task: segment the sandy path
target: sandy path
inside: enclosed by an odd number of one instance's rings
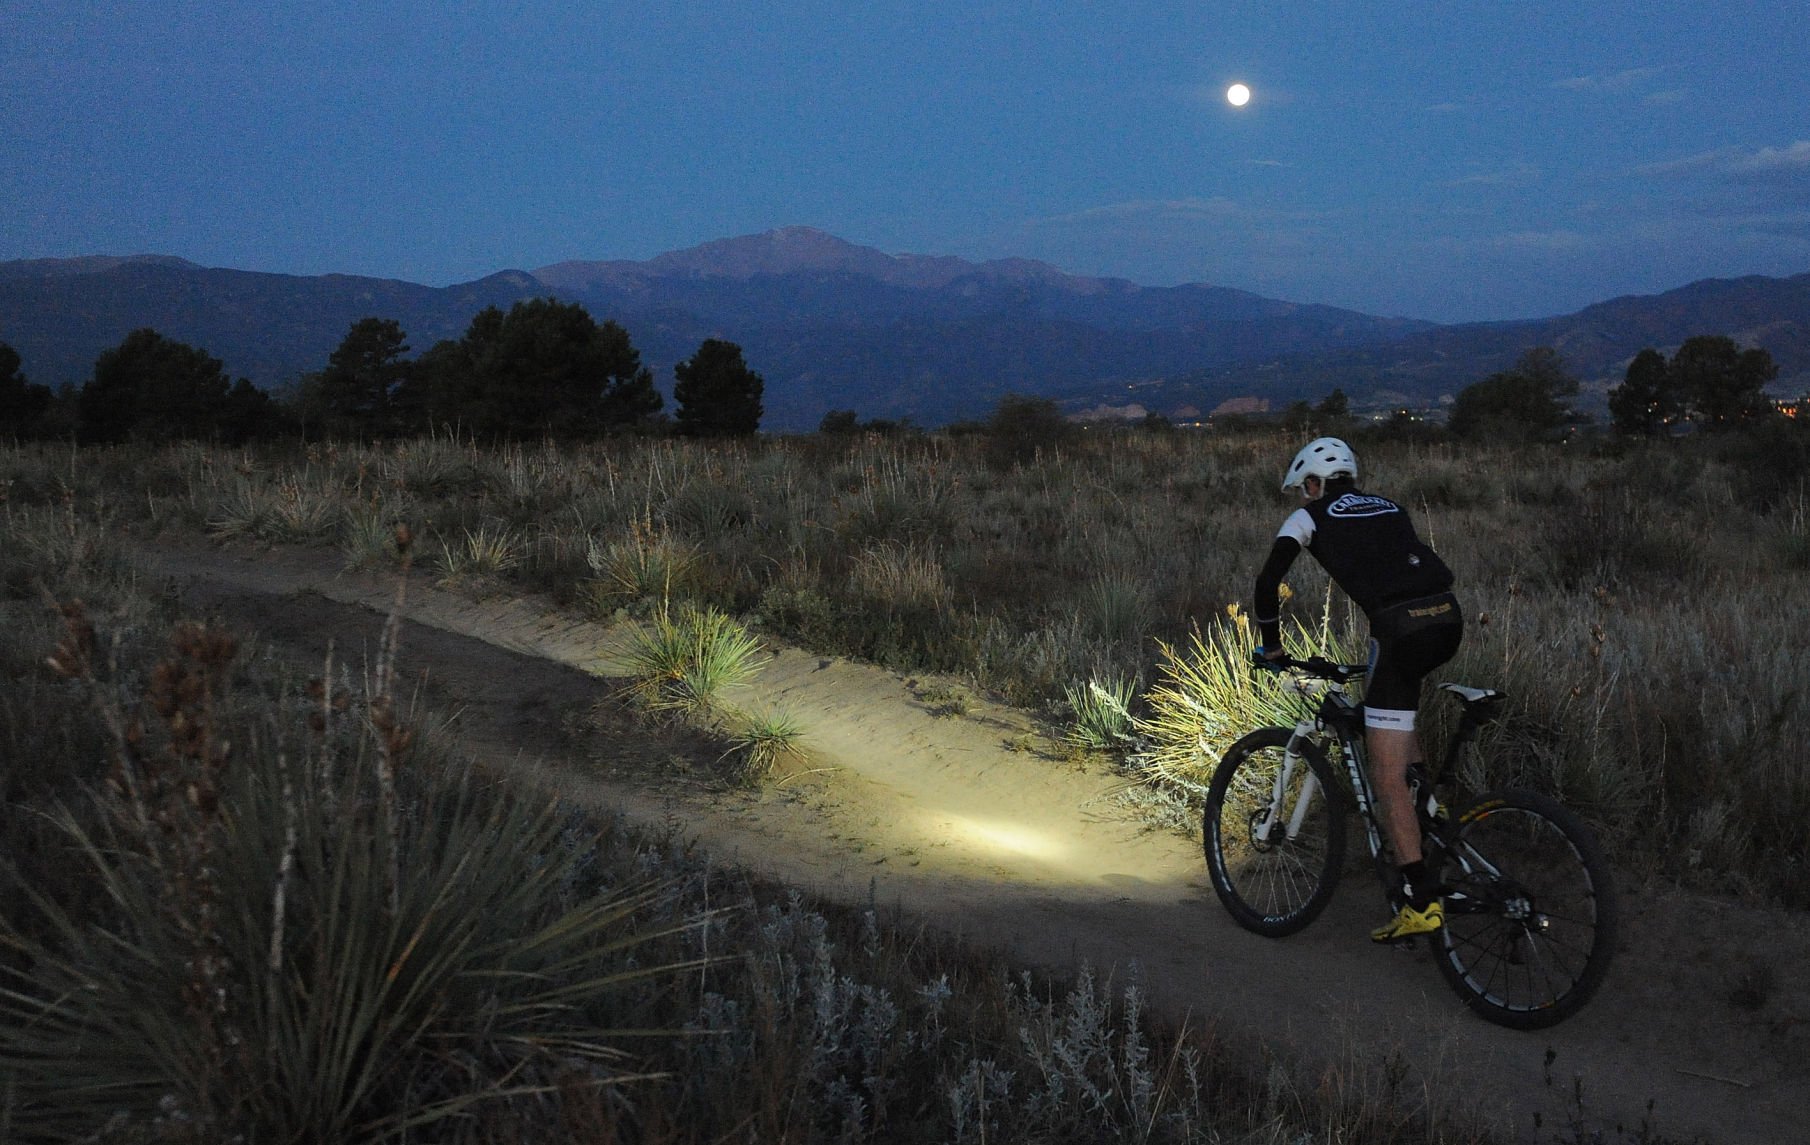
[[[1217,906],[1195,841],[1143,831],[1112,808],[1113,776],[1086,773],[1022,748],[1029,723],[1021,714],[974,700],[962,716],[939,715],[896,673],[782,648],[739,703],[785,707],[804,724],[814,773],[758,794],[724,794],[681,783],[651,783],[647,766],[605,766],[635,745],[576,743],[562,725],[600,696],[620,634],[510,598],[474,603],[416,581],[408,589],[403,667],[428,673],[436,703],[459,705],[461,746],[526,769],[571,795],[679,826],[723,861],[743,864],[825,896],[899,904],[940,926],[1048,965],[1088,961],[1123,978],[1133,962],[1154,1003],[1236,1040],[1260,1035],[1286,1058],[1348,1065],[1396,1051],[1442,1106],[1466,1106],[1519,1131],[1564,1124],[1579,1086],[1592,1123],[1636,1127],[1648,1118],[1664,1133],[1736,1145],[1810,1140],[1810,920],[1676,895],[1625,892],[1624,945],[1604,992],[1582,1014],[1554,1030],[1515,1034],[1468,1016],[1424,955],[1374,948],[1363,937],[1381,909],[1372,883],[1350,878],[1325,916],[1304,934],[1279,942],[1241,932]],[[345,656],[376,643],[380,616],[396,600],[395,580],[341,573],[335,555],[304,551],[252,554],[173,546],[145,554],[147,571],[172,582],[195,612],[216,612],[285,652],[318,657],[331,636]],[[1729,991],[1755,958],[1773,967],[1771,990],[1757,1009],[1732,1004]]]

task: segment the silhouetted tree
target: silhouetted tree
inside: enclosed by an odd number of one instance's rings
[[[1074,436],[1077,428],[1066,419],[1054,399],[1018,394],[1003,395],[984,425],[987,442],[987,458],[991,464],[1003,467],[1032,460],[1041,449],[1055,446]]]
[[[403,357],[409,350],[406,336],[397,320],[367,317],[353,323],[338,348],[331,353],[326,369],[312,379],[305,405],[329,433],[382,436],[398,429],[394,399],[408,366]]]
[[[1647,347],[1630,361],[1623,382],[1609,391],[1608,399],[1612,428],[1619,434],[1648,436],[1666,433],[1668,426],[1683,416],[1685,407],[1664,355],[1656,350]]]
[[[33,437],[39,430],[53,397],[49,387],[30,383],[21,370],[21,358],[10,345],[0,342],[0,434],[21,438]]]
[[[283,410],[272,397],[242,376],[235,381],[225,397],[218,419],[218,434],[223,441],[234,444],[275,437],[294,428],[287,424]]]
[[[91,441],[114,442],[133,437],[154,440],[211,436],[217,431],[231,386],[219,360],[192,346],[167,339],[151,328],[131,332],[119,345],[100,354],[91,379],[81,389],[77,400],[82,436]]]
[[[449,427],[474,428],[481,392],[481,382],[475,356],[487,340],[480,327],[491,319],[500,324],[503,312],[491,306],[478,314],[462,338],[438,342],[418,357],[400,382],[391,402],[395,418],[405,432],[427,432]]]
[[[400,418],[414,429],[454,424],[486,436],[574,436],[635,424],[656,414],[664,404],[625,329],[611,320],[598,325],[580,305],[539,298],[517,303],[506,313],[493,306],[476,315],[461,340],[440,342],[419,358],[394,396]]]
[[[763,411],[763,377],[746,366],[741,348],[733,342],[707,338],[693,357],[676,365],[673,395],[676,405],[674,417],[681,433],[696,436],[747,436],[757,432]]]
[[[860,427],[856,410],[829,410],[821,420],[818,429],[818,434],[829,435],[847,435],[859,432]]]
[[[1694,419],[1708,428],[1722,428],[1740,423],[1772,408],[1762,388],[1777,376],[1778,368],[1765,349],[1741,350],[1731,338],[1719,335],[1700,335],[1686,340],[1670,361],[1668,369],[1671,382],[1688,406]]]
[[[1491,375],[1459,392],[1448,418],[1448,429],[1462,436],[1522,439],[1547,435],[1577,420],[1578,416],[1563,399],[1577,395],[1580,385],[1564,369],[1559,355],[1551,347],[1535,347],[1525,352],[1512,370]]]

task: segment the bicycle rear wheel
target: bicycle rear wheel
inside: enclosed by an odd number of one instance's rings
[[[1331,787],[1327,766],[1318,750],[1308,743],[1289,767],[1286,751],[1293,729],[1274,727],[1255,730],[1233,745],[1219,764],[1210,787],[1203,818],[1203,844],[1213,886],[1224,907],[1242,927],[1273,938],[1294,933],[1309,925],[1330,901],[1341,873],[1344,849],[1344,817]]]
[[[1446,981],[1475,1012],[1489,1021],[1512,1028],[1533,1029],[1555,1025],[1578,1011],[1599,988],[1608,970],[1616,940],[1617,906],[1606,859],[1594,834],[1582,820],[1550,798],[1530,791],[1506,790],[1482,795],[1455,816],[1443,867],[1445,925],[1434,940],[1437,964]]]

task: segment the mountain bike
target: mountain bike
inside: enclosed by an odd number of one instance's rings
[[[1452,810],[1443,805],[1423,769],[1417,764],[1408,770],[1428,868],[1439,873],[1445,926],[1428,935],[1442,977],[1473,1011],[1491,1022],[1518,1029],[1545,1028],[1567,1019],[1592,997],[1607,974],[1616,940],[1617,906],[1606,858],[1593,832],[1579,817],[1548,796],[1515,787],[1486,792]],[[1257,667],[1278,672],[1301,701],[1302,717],[1294,727],[1266,727],[1250,732],[1230,747],[1216,769],[1206,800],[1202,838],[1213,885],[1223,905],[1241,927],[1276,938],[1302,931],[1328,906],[1344,869],[1347,821],[1356,816],[1392,913],[1403,902],[1395,858],[1379,819],[1366,759],[1362,707],[1350,688],[1367,668],[1315,659],[1255,660]],[[1454,778],[1460,753],[1475,744],[1478,731],[1501,716],[1505,694],[1446,682],[1438,687],[1462,707],[1439,773],[1444,783]]]

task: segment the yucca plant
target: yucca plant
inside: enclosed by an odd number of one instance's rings
[[[1087,752],[1128,752],[1135,744],[1135,728],[1130,706],[1136,695],[1137,684],[1134,678],[1118,675],[1104,679],[1090,678],[1084,685],[1069,685],[1065,691],[1073,719],[1065,735],[1066,742],[1076,749]]]
[[[521,560],[521,543],[519,537],[509,529],[484,524],[477,531],[463,530],[463,541],[454,543],[441,540],[441,555],[438,562],[442,575],[440,584],[449,586],[470,580],[486,580],[493,579],[518,566]]]
[[[1268,725],[1292,725],[1297,717],[1299,699],[1267,677],[1259,679],[1250,664],[1256,644],[1256,628],[1235,604],[1227,609],[1227,621],[1193,631],[1185,648],[1160,643],[1159,683],[1144,696],[1150,713],[1134,721],[1136,730],[1148,743],[1133,761],[1153,783],[1190,789],[1204,788],[1224,751],[1246,732]],[[1350,660],[1325,618],[1317,628],[1285,623],[1285,644],[1295,656],[1322,655],[1335,660]]]
[[[1140,640],[1151,625],[1153,613],[1145,580],[1120,571],[1096,576],[1081,599],[1082,610],[1097,635],[1109,641],[1134,643]]]
[[[30,891],[38,923],[29,936],[8,924],[0,980],[0,1108],[9,1141],[144,1140],[343,1142],[394,1139],[489,1104],[617,1083],[633,1077],[614,1016],[620,995],[642,981],[697,965],[663,963],[642,951],[699,920],[647,924],[639,915],[665,891],[651,886],[591,887],[584,824],[554,802],[520,800],[469,770],[417,759],[405,773],[394,828],[385,828],[384,766],[408,739],[377,695],[364,719],[339,721],[343,751],[329,750],[332,733],[307,733],[298,714],[269,711],[245,727],[224,719],[231,647],[215,633],[190,627],[154,674],[146,712],[122,729],[114,782],[97,794],[97,815],[57,815],[72,855],[102,892],[99,916],[78,914],[47,894]],[[68,638],[54,659],[74,675],[88,670]],[[324,727],[336,704],[322,694],[315,725]]]
[[[619,606],[649,599],[668,599],[685,594],[693,584],[700,558],[695,545],[676,539],[645,516],[631,521],[629,535],[603,544],[593,538],[588,541],[586,561],[595,578],[586,586],[596,611],[607,612]]]
[[[801,741],[804,734],[803,724],[791,713],[781,709],[762,712],[735,712],[726,722],[725,733],[731,745],[723,757],[736,760],[738,776],[746,781],[755,781],[770,774],[780,759],[788,756],[797,757],[802,755]]]
[[[375,505],[346,513],[341,529],[340,546],[347,569],[360,570],[395,568],[405,556],[397,523],[391,514]]]
[[[715,718],[721,691],[749,682],[762,666],[760,643],[742,624],[713,607],[699,608],[686,606],[675,615],[669,605],[661,607],[645,626],[638,628],[629,639],[625,655],[631,669],[630,695],[648,710],[706,722]]]
[[[207,527],[214,536],[227,540],[252,540],[273,543],[307,543],[332,534],[342,513],[339,497],[331,490],[309,482],[300,476],[285,476],[272,485],[263,485],[249,479],[236,482],[232,493],[216,504],[208,517]]]
[[[275,508],[258,488],[246,481],[239,481],[231,493],[216,504],[207,519],[207,527],[210,533],[223,540],[254,540],[264,538],[274,530]]]

